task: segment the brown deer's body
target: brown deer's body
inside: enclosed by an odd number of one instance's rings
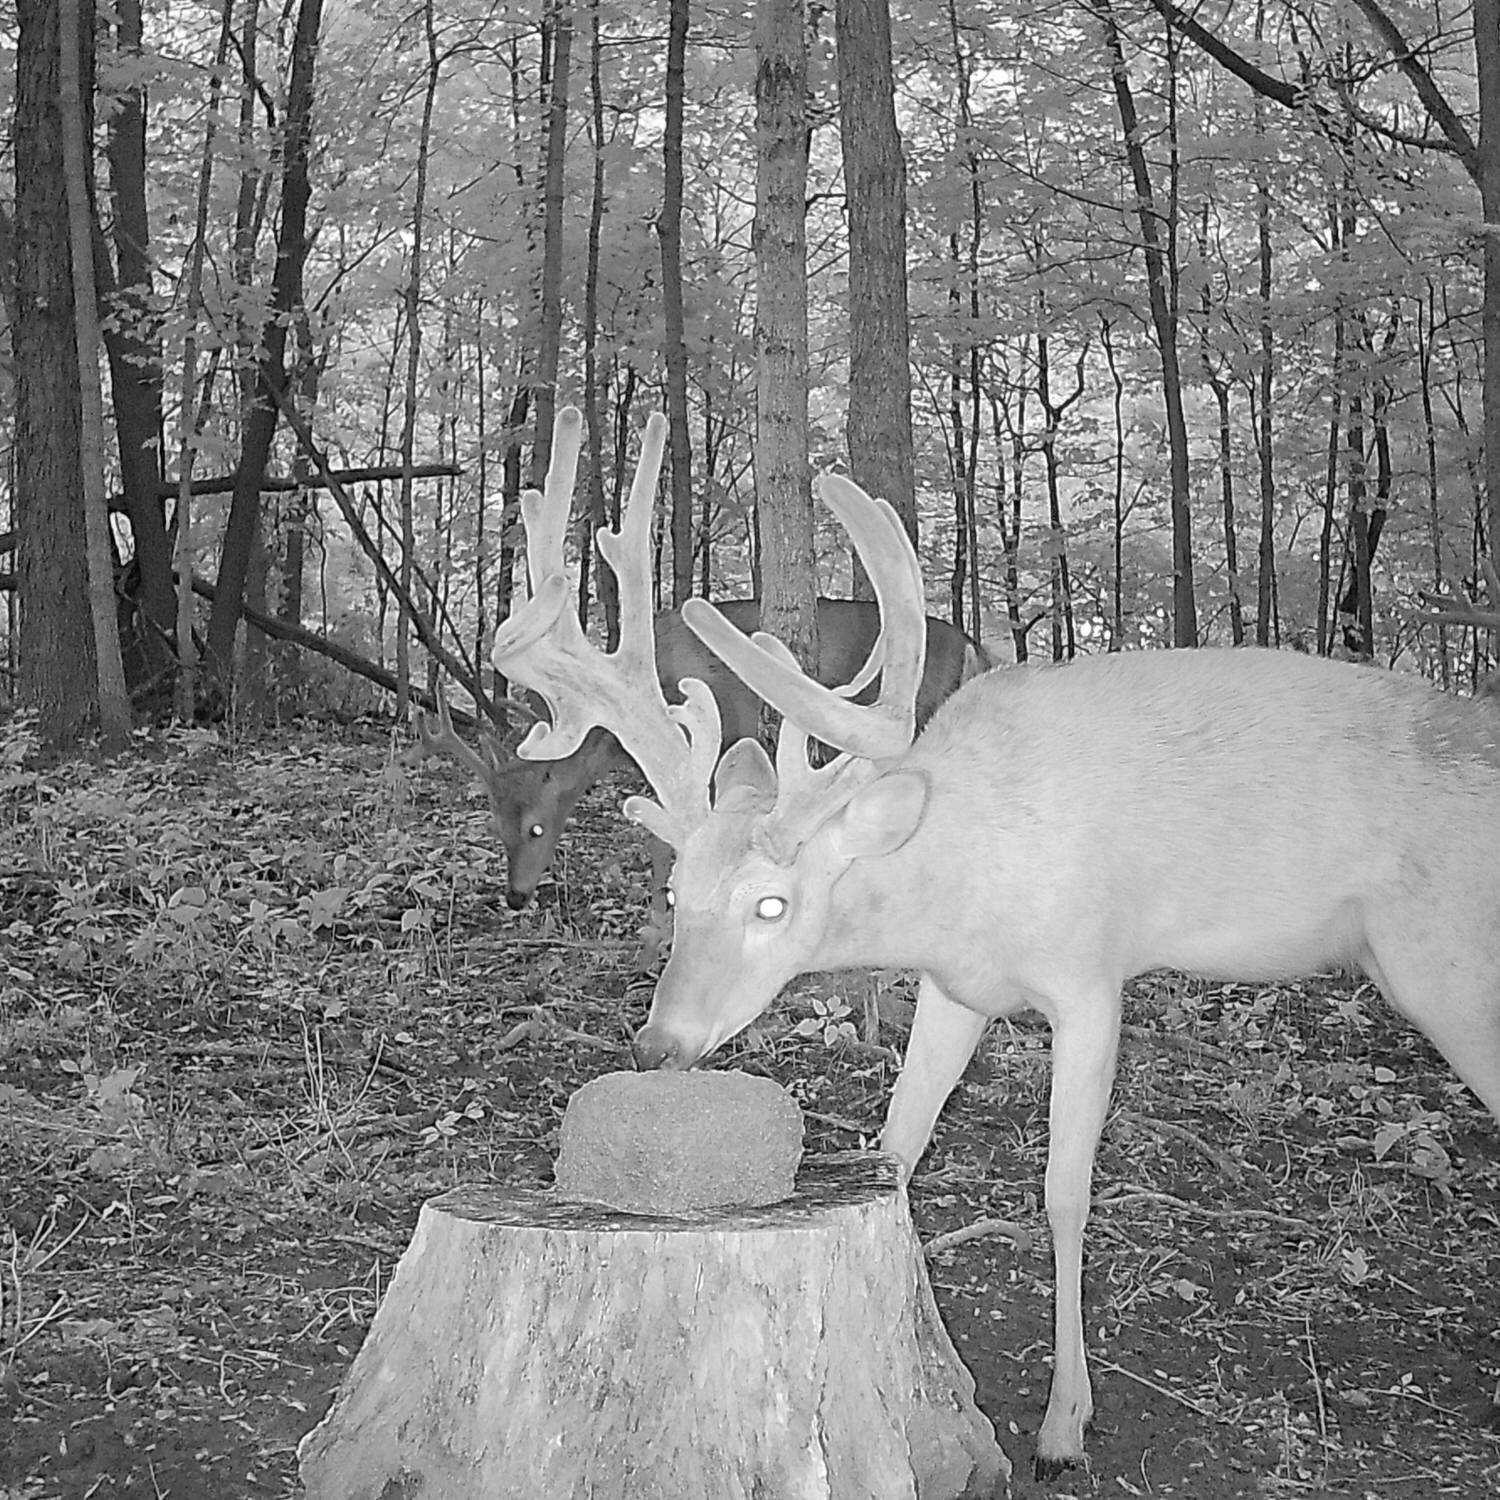
[[[643,1065],[690,1066],[757,1017],[796,974],[868,965],[917,968],[924,976],[904,1069],[895,1087],[882,1144],[914,1166],[988,1019],[1034,1006],[1052,1025],[1054,1064],[1046,1196],[1057,1264],[1057,1367],[1037,1454],[1043,1474],[1078,1459],[1092,1404],[1084,1354],[1079,1278],[1092,1163],[1113,1080],[1123,983],[1162,966],[1226,980],[1290,979],[1345,965],[1362,970],[1428,1036],[1482,1101],[1500,1119],[1500,714],[1387,672],[1278,652],[1207,650],[1101,657],[1060,668],[998,670],[965,687],[940,709],[906,756],[868,782],[817,829],[767,829],[761,790],[720,782],[719,800],[746,810],[713,814],[681,851],[673,878],[676,941],[637,1047]]]
[[[649,673],[650,501],[665,441],[665,423],[651,419],[621,529],[598,538],[631,606],[631,651],[603,659],[570,619],[562,541],[582,419],[560,413],[547,492],[523,500],[535,603],[496,636],[495,664],[544,691],[566,728],[538,736],[538,748],[565,752],[601,723],[630,745],[659,800],[632,799],[625,810],[674,846],[675,942],[635,1048],[641,1066],[692,1066],[755,1019],[799,973],[855,967],[912,967],[922,974],[912,1032],[881,1142],[912,1168],[989,1019],[1033,1006],[1051,1023],[1053,1063],[1046,1196],[1056,1275],[1054,1376],[1036,1450],[1042,1476],[1080,1459],[1092,1404],[1082,1325],[1082,1251],[1094,1156],[1113,1085],[1124,983],[1163,966],[1226,980],[1286,979],[1346,965],[1364,971],[1432,1041],[1495,1117],[1500,1118],[1500,712],[1388,672],[1281,652],[1218,649],[1101,656],[1060,668],[994,670],[960,688],[913,739],[924,639],[921,571],[898,517],[842,477],[821,475],[816,487],[852,536],[882,602],[879,701],[860,709],[804,676],[773,640],[749,640],[701,600],[683,606],[687,625],[784,716],[774,767],[757,742],[742,740],[721,757],[711,695],[693,689],[685,709],[669,714]],[[827,766],[809,764],[812,736],[845,752]]]
[[[478,773],[489,797],[493,822],[507,855],[507,904],[513,909],[523,909],[550,868],[560,839],[577,802],[605,772],[632,764],[612,735],[595,729],[574,754],[547,762],[495,757]],[[757,733],[762,701],[687,629],[677,611],[663,611],[654,621],[658,678],[669,701],[681,699],[677,685],[683,678],[698,678],[710,686],[720,706],[724,746]],[[880,630],[879,611],[874,601],[819,599],[818,610],[820,653],[816,680],[833,686],[851,679],[867,657]],[[981,649],[953,625],[929,617],[927,663],[917,709],[921,723],[962,683],[991,665]],[[728,620],[747,633],[759,625],[759,600],[729,601],[719,606]]]

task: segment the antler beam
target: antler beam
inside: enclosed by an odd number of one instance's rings
[[[709,787],[720,748],[720,715],[710,690],[694,679],[683,683],[684,704],[669,706],[660,688],[655,663],[650,536],[653,502],[665,442],[666,422],[659,414],[649,419],[619,532],[600,529],[597,545],[620,583],[621,639],[617,651],[607,653],[588,643],[573,605],[564,549],[582,435],[582,414],[566,406],[556,414],[551,460],[543,491],[529,490],[521,497],[531,595],[497,630],[491,657],[497,669],[539,693],[550,707],[552,724],[534,726],[517,751],[525,759],[550,759],[572,754],[595,725],[611,731],[639,766],[660,800],[660,808],[633,798],[632,813],[675,846],[709,813]]]
[[[897,514],[887,501],[872,499],[852,481],[826,473],[815,482],[815,490],[843,524],[865,564],[880,606],[881,632],[864,667],[847,689],[831,691],[803,673],[779,642],[761,631],[747,639],[707,600],[688,600],[682,608],[683,621],[749,686],[799,729],[854,755],[877,761],[902,753],[914,739],[916,698],[924,667],[926,644],[925,602],[919,562]],[[878,673],[882,676],[878,700],[872,705],[857,705],[846,697]]]

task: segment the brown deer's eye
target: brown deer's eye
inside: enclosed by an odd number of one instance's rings
[[[761,921],[774,922],[781,920],[788,910],[788,903],[785,897],[770,895],[761,897],[755,905],[755,914]]]

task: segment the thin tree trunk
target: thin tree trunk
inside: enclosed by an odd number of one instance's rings
[[[233,0],[222,0],[220,32],[209,82],[209,94],[195,204],[194,232],[186,273],[186,317],[179,398],[179,451],[175,519],[175,560],[177,583],[175,619],[178,668],[175,702],[176,713],[183,722],[191,722],[195,707],[197,676],[197,651],[193,633],[194,610],[191,578],[196,565],[192,480],[198,435],[198,323],[203,314],[203,269],[206,251],[215,144],[222,103],[223,71],[233,33]]]
[[[1345,323],[1340,299],[1335,299],[1334,358],[1331,383],[1332,405],[1330,413],[1318,555],[1317,655],[1326,656],[1331,653],[1332,623],[1330,617],[1332,550],[1335,503],[1338,485],[1338,457],[1342,444],[1343,383],[1346,361],[1344,357]]]
[[[870,493],[887,499],[899,513],[914,545],[918,545],[910,390],[910,343],[906,251],[906,169],[895,112],[888,0],[836,0],[835,15],[841,141],[849,236],[850,369],[846,431],[851,477]],[[855,596],[868,595],[866,582],[856,584]]]
[[[270,313],[263,335],[263,351],[257,362],[257,398],[247,422],[225,536],[216,596],[211,613],[208,640],[208,666],[222,687],[229,685],[236,631],[258,525],[260,487],[277,424],[276,394],[284,387],[287,328],[307,251],[306,218],[310,192],[308,165],[318,31],[321,17],[321,0],[301,0],[294,42],[283,146],[284,167],[281,212]]]
[[[1081,397],[1085,388],[1084,372],[1087,355],[1087,342],[1078,351],[1074,389],[1068,397],[1056,401],[1052,391],[1050,338],[1040,333],[1037,340],[1037,371],[1036,388],[1044,416],[1042,445],[1047,487],[1050,541],[1052,656],[1053,661],[1072,660],[1076,654],[1076,633],[1066,529],[1061,512],[1061,474],[1056,445],[1063,416]],[[1045,328],[1049,322],[1044,292],[1039,295],[1038,328]]]
[[[1273,589],[1275,577],[1274,520],[1276,491],[1274,477],[1274,333],[1272,323],[1273,258],[1271,232],[1271,196],[1263,153],[1257,152],[1254,169],[1256,188],[1259,318],[1259,395],[1257,421],[1260,515],[1257,578],[1256,644],[1268,647],[1280,634],[1275,628]],[[1254,96],[1253,132],[1257,142],[1265,142],[1264,104],[1258,91]],[[1258,0],[1255,27],[1257,42],[1264,36],[1265,0]]]
[[[1473,14],[1480,122],[1479,183],[1483,221],[1483,289],[1482,306],[1484,442],[1489,558],[1500,563],[1500,0],[1475,0]]]
[[[585,528],[579,557],[593,560],[595,587],[605,625],[607,650],[616,650],[619,640],[618,581],[598,553],[596,538],[608,522],[603,471],[604,400],[598,370],[599,319],[598,298],[601,241],[606,197],[604,157],[605,145],[604,97],[601,70],[600,0],[590,0],[590,69],[589,82],[592,177],[585,277],[583,342],[584,350],[584,409],[587,417],[586,440],[588,459]],[[681,318],[679,271],[678,314]],[[684,423],[685,419],[685,375],[684,371]]]
[[[167,665],[174,615],[171,548],[161,494],[161,461],[163,368],[156,332],[146,184],[146,111],[143,85],[117,85],[108,119],[106,142],[117,278],[112,292],[104,285],[98,291],[114,311],[104,330],[125,512],[130,519],[139,584],[139,603],[148,622],[140,632],[136,672],[148,677]],[[141,0],[121,0],[117,10],[119,51],[133,69],[143,69]],[[107,256],[95,260],[98,272],[108,268]]]
[[[755,463],[763,628],[779,636],[807,668],[817,662],[816,580],[807,439],[807,290],[805,210],[808,157],[804,0],[757,0],[756,23],[757,188],[753,239],[758,279],[754,337],[757,361],[757,422]]]
[[[489,394],[486,379],[485,344],[485,303],[482,294],[475,298],[473,342],[476,372],[475,423],[476,455],[476,508],[473,573],[476,607],[474,655],[482,674],[484,646],[489,634],[489,623],[486,584],[486,498],[489,492],[488,405]]]
[[[692,592],[692,446],[688,420],[687,387],[688,362],[684,322],[682,272],[682,242],[684,72],[689,23],[689,0],[669,0],[663,151],[664,179],[662,210],[657,222],[662,267],[665,326],[664,356],[670,464],[672,563],[672,604],[678,607]]]
[[[1124,558],[1123,539],[1126,515],[1124,496],[1124,457],[1125,453],[1124,384],[1112,340],[1112,326],[1107,319],[1101,319],[1101,343],[1111,378],[1114,437],[1112,474],[1112,531],[1111,632],[1109,651],[1113,654],[1124,650]]]
[[[400,572],[403,596],[410,600],[416,551],[413,484],[418,398],[422,348],[421,290],[424,267],[424,227],[427,179],[433,113],[441,66],[439,57],[432,0],[424,0],[422,15],[427,52],[427,67],[415,167],[414,196],[411,211],[411,244],[404,295],[406,343],[406,359],[400,451],[402,468],[399,497],[402,550]],[[410,619],[405,607],[398,612],[396,646],[397,697],[396,714],[402,720],[408,715],[410,690]]]
[[[1205,379],[1214,397],[1218,415],[1218,455],[1232,644],[1237,647],[1244,644],[1245,636],[1234,507],[1234,452],[1229,381],[1216,362],[1212,332],[1214,312],[1209,281],[1206,275],[1201,286],[1199,341],[1199,355]],[[1205,204],[1199,226],[1199,259],[1207,267],[1209,254],[1208,208]]]
[[[960,327],[963,314],[961,287],[962,268],[958,235],[949,235],[949,251],[952,277],[948,298],[952,329],[949,344],[949,415],[951,434],[950,464],[954,512],[954,540],[949,582],[949,614],[954,624],[963,629],[964,602],[969,562],[967,518],[972,512],[972,475],[968,461],[967,422],[964,406],[964,350]]]
[[[542,487],[550,461],[551,440],[556,408],[562,320],[563,215],[572,36],[572,0],[549,0],[547,25],[544,29],[544,51],[548,56],[543,191],[542,276],[540,295],[537,361],[535,379],[535,435],[532,460],[532,485]]]
[[[1432,289],[1430,281],[1427,288],[1427,305],[1418,304],[1418,341],[1419,381],[1427,495],[1428,540],[1431,552],[1433,592],[1439,598],[1445,593],[1445,576],[1441,540],[1441,502],[1442,488],[1439,475],[1437,431],[1433,406],[1433,361],[1436,333],[1432,307]],[[1447,626],[1441,623],[1437,626],[1440,681],[1445,690],[1451,688],[1451,669]]]
[[[87,144],[92,139],[91,110],[86,110],[80,79],[81,18],[93,22],[92,0],[59,0],[59,92],[63,130],[63,158],[68,210],[75,317],[75,341],[80,375],[82,502],[84,511],[89,595],[97,676],[97,694],[102,740],[107,750],[117,751],[130,742],[131,716],[120,653],[111,550],[108,539],[108,504],[104,480],[103,404],[99,378],[100,329],[94,275]]]
[[[1150,313],[1162,367],[1163,397],[1170,451],[1173,554],[1173,637],[1176,647],[1195,647],[1198,637],[1194,582],[1187,432],[1177,342],[1177,322],[1169,276],[1171,221],[1166,220],[1169,236],[1165,249],[1139,122],[1121,40],[1109,0],[1091,0],[1103,23],[1126,156],[1132,173],[1147,278]]]

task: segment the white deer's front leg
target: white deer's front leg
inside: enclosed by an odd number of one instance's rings
[[[1094,1411],[1085,1351],[1081,1284],[1084,1229],[1090,1205],[1093,1162],[1110,1098],[1116,1062],[1120,1015],[1119,993],[1103,990],[1078,996],[1051,1013],[1053,1071],[1049,1115],[1049,1149],[1045,1187],[1046,1208],[1053,1241],[1055,1276],[1055,1335],[1054,1368],[1049,1399],[1037,1442],[1036,1475],[1044,1480],[1083,1459],[1083,1433]]]
[[[915,1013],[902,1069],[894,1086],[880,1145],[903,1160],[908,1178],[928,1144],[937,1116],[974,1053],[988,1018],[950,999],[928,975],[923,974],[920,981]]]

